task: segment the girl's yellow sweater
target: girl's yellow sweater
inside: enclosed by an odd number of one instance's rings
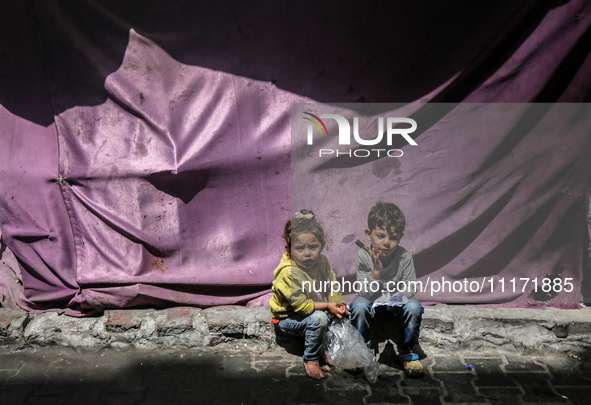
[[[331,293],[331,282],[335,282],[334,287],[336,291],[336,276],[330,266],[328,259],[323,254],[315,266],[310,269],[302,269],[284,253],[280,262],[274,273],[275,279],[272,286],[273,295],[270,300],[271,311],[273,319],[284,319],[297,312],[307,317],[314,312],[314,302],[337,302],[344,303],[341,292]]]

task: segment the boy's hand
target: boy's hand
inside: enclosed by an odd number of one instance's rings
[[[339,319],[341,319],[343,315],[348,315],[348,311],[347,306],[341,303],[330,302],[327,309],[330,313],[334,315]]]
[[[381,273],[383,269],[383,265],[379,257],[380,257],[378,251],[371,245],[367,246],[366,245],[366,249],[371,256],[374,263],[374,268],[370,275],[370,277],[376,280],[380,278]]]

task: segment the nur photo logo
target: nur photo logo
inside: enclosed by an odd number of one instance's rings
[[[417,129],[417,125],[416,121],[410,118],[400,117],[377,117],[377,135],[372,134],[373,138],[369,137],[361,137],[359,132],[359,117],[352,117],[352,125],[348,119],[338,114],[324,114],[316,115],[309,112],[302,112],[307,116],[301,117],[308,121],[307,128],[307,145],[313,145],[314,141],[314,133],[317,133],[324,137],[329,137],[327,126],[322,119],[332,119],[336,122],[338,130],[338,140],[339,146],[350,146],[352,142],[352,138],[357,145],[366,146],[370,146],[383,145],[384,135],[387,147],[392,147],[394,136],[402,136],[407,143],[412,146],[417,146],[417,142],[409,135]],[[319,157],[328,156],[345,156],[360,158],[366,158],[371,156],[380,157],[384,156],[395,157],[401,157],[404,152],[400,149],[378,148],[358,148],[354,149],[348,148],[329,149],[323,148],[318,151]]]

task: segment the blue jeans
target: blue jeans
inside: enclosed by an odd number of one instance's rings
[[[401,328],[397,344],[398,348],[399,354],[406,354],[412,352],[413,345],[418,342],[420,326],[424,309],[418,300],[412,298],[403,306],[391,311],[384,307],[377,307],[375,313],[375,319],[381,319],[394,322],[396,320],[400,321]],[[367,344],[370,345],[370,319],[372,319],[370,312],[373,303],[359,295],[357,295],[350,305],[350,309],[351,321],[364,338]]]
[[[319,310],[315,310],[310,316],[304,316],[297,313],[287,318],[280,320],[277,326],[286,334],[294,336],[304,336],[304,341],[305,349],[303,357],[304,362],[308,363],[315,362],[319,362],[322,352],[322,347],[323,339],[329,323],[329,319],[326,312]]]

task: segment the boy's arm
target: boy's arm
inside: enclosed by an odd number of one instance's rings
[[[386,290],[386,287],[381,279],[376,280],[371,277],[371,274],[374,268],[373,259],[366,249],[360,249],[357,254],[356,259],[356,265],[357,281],[361,282],[362,289],[357,293],[371,302],[381,295],[382,290]]]

